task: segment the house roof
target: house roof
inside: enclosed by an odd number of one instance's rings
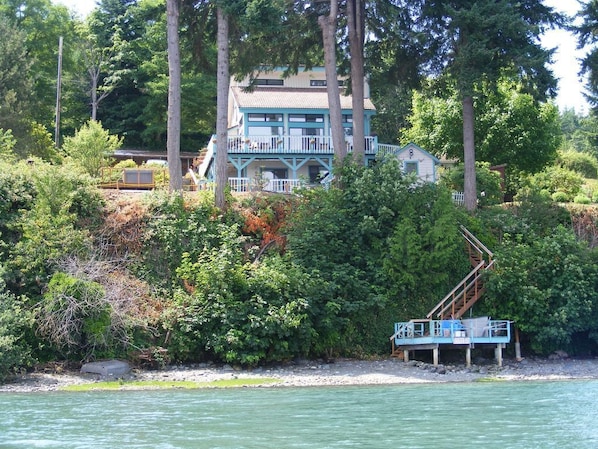
[[[231,89],[239,108],[281,109],[328,109],[328,99],[326,89],[302,88],[258,88],[251,92],[245,92],[242,87],[233,87]],[[351,96],[347,96],[341,95],[341,109],[352,109],[352,103]],[[376,110],[370,99],[364,99],[364,108],[367,110]]]
[[[433,160],[435,164],[440,164],[440,160],[435,156],[422,148],[418,145],[412,142],[409,143],[399,150],[394,153],[398,156],[404,152],[406,152],[410,150],[408,149],[413,149],[423,153],[425,155]]]

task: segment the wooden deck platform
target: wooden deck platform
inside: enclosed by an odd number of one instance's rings
[[[471,366],[471,350],[477,345],[495,345],[496,349],[495,353],[498,365],[502,366],[502,349],[511,341],[511,328],[509,320],[492,320],[487,317],[453,320],[443,320],[421,319],[395,323],[395,332],[390,338],[392,345],[392,356],[402,356],[404,360],[408,362],[410,352],[421,350],[433,350],[434,365],[438,364],[440,348],[451,349],[465,349],[467,366]]]

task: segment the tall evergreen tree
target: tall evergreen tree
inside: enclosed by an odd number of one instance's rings
[[[559,22],[562,18],[540,0],[514,1],[510,0],[423,0],[422,18],[429,28],[429,37],[437,42],[435,58],[430,67],[438,74],[445,74],[455,86],[461,97],[463,119],[463,140],[465,175],[465,206],[470,211],[476,208],[474,116],[473,100],[478,85],[482,82],[492,85],[506,73],[519,78],[526,88],[539,97],[554,93],[556,80],[547,66],[551,59],[552,52],[541,47],[538,37],[545,28]]]
[[[582,71],[587,77],[587,89],[586,98],[594,109],[598,109],[598,0],[589,0],[582,3],[582,7],[579,15],[582,19],[582,23],[572,28],[577,33],[578,39],[578,46],[581,48],[589,47],[589,50],[583,58],[581,67]]]

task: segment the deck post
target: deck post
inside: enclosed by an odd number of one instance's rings
[[[471,346],[468,346],[466,349],[466,365],[468,368],[471,367]]]
[[[500,367],[502,367],[502,344],[498,343],[495,352],[497,364]]]
[[[519,362],[523,360],[521,354],[521,347],[519,337],[519,331],[517,326],[515,324],[515,352],[516,360]]]
[[[404,362],[408,362],[409,360],[409,351],[407,350],[403,350],[403,358]]]
[[[439,360],[439,350],[438,345],[437,347],[433,349],[433,362],[434,366],[438,366]]]

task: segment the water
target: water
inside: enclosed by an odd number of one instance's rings
[[[470,448],[576,448],[598,448],[598,381],[568,381],[564,382],[520,382],[309,388],[258,388],[225,390],[93,392],[85,393],[0,393],[0,448],[58,448],[62,449],[145,448],[160,449],[181,448],[250,448],[271,449],[298,448],[411,448],[459,449]]]

